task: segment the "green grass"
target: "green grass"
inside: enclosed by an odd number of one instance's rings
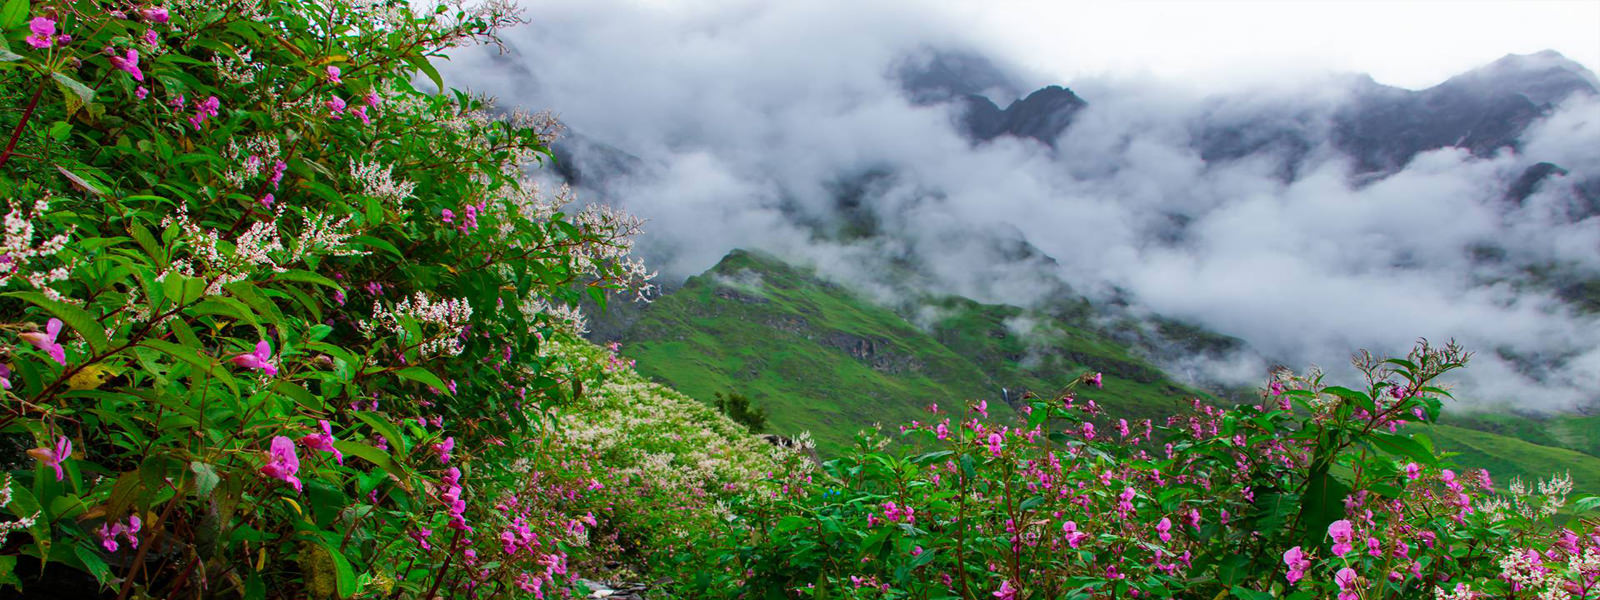
[[[1600,457],[1600,415],[1553,414],[1547,415],[1527,415],[1504,412],[1459,412],[1454,414],[1446,413],[1444,423],[1469,429],[1512,437],[1541,445],[1567,449],[1593,456]]]
[[[1514,477],[1520,477],[1532,487],[1533,482],[1559,472],[1571,472],[1576,491],[1591,493],[1600,492],[1600,458],[1567,449],[1541,445],[1504,435],[1500,435],[1444,424],[1430,426],[1428,433],[1439,449],[1460,453],[1454,458],[1458,463],[1474,468],[1487,468],[1496,480],[1497,487],[1504,487]]]
[[[689,279],[683,287],[648,307],[628,332],[623,354],[638,361],[638,370],[700,400],[730,389],[746,395],[769,413],[773,431],[788,434],[809,430],[826,452],[849,444],[857,431],[876,422],[888,426],[926,417],[923,408],[930,403],[953,404],[999,394],[987,386],[988,378],[976,367],[893,313],[770,257],[747,252],[734,252],[708,273]]]

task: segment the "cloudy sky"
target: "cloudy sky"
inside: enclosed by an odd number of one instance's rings
[[[982,2],[930,3],[950,12],[1030,68],[1070,81],[1079,77],[1146,73],[1172,80],[1251,80],[1327,69],[1368,73],[1385,84],[1414,88],[1430,86],[1450,76],[1510,53],[1526,54],[1552,48],[1594,70],[1600,70],[1600,2],[1592,0],[1462,1],[1307,0],[1267,1],[1132,0],[1113,2],[1062,2],[1043,0],[1003,0]]]
[[[1600,320],[1571,311],[1548,287],[1528,286],[1523,266],[1557,264],[1570,276],[1600,278],[1600,220],[1573,211],[1574,189],[1600,171],[1600,103],[1579,97],[1555,107],[1522,134],[1521,150],[1479,157],[1453,147],[1422,153],[1402,170],[1376,181],[1353,181],[1351,161],[1329,142],[1334,113],[1352,99],[1353,72],[1369,72],[1382,83],[1420,88],[1509,54],[1553,49],[1592,68],[1600,61],[1600,2],[1084,3],[696,0],[640,3],[617,0],[529,0],[529,24],[505,35],[511,53],[464,52],[446,66],[447,80],[528,108],[553,110],[583,139],[617,149],[575,156],[598,179],[582,193],[649,218],[644,251],[669,281],[699,273],[733,248],[761,248],[809,264],[866,292],[893,298],[881,266],[899,258],[923,264],[931,290],[1020,305],[1049,300],[1063,285],[1097,300],[1131,300],[1135,309],[1180,318],[1244,339],[1269,360],[1337,366],[1356,348],[1402,353],[1416,337],[1457,338],[1479,353],[1468,396],[1489,402],[1560,408],[1600,401]],[[989,56],[1021,94],[1047,83],[1066,84],[1089,102],[1054,146],[1009,137],[975,145],[954,127],[959,107],[910,103],[892,75],[897,65],[931,46]],[[1283,127],[1308,145],[1297,158],[1273,149],[1226,163],[1201,159],[1195,133],[1211,126]],[[826,235],[859,214],[840,209],[838,191],[853,184],[863,189],[862,204],[881,234],[864,240]],[[1518,206],[1504,203],[1506,186],[1538,160],[1569,168]],[[1260,380],[1263,360],[1243,358],[1200,367],[1219,377]],[[1015,260],[1018,241],[1055,259],[1049,266]],[[1288,160],[1299,165],[1292,181],[1280,176]]]

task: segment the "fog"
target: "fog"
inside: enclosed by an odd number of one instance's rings
[[[504,36],[510,55],[481,50],[458,53],[445,67],[447,83],[500,97],[500,103],[554,111],[575,133],[568,148],[585,199],[614,203],[649,220],[641,251],[669,283],[705,270],[733,248],[758,248],[811,266],[882,301],[903,301],[909,289],[1029,306],[1069,293],[1128,303],[1126,311],[1175,317],[1247,341],[1252,351],[1241,356],[1171,361],[1170,368],[1228,382],[1259,381],[1270,362],[1340,368],[1352,351],[1404,352],[1416,338],[1457,339],[1479,354],[1458,385],[1466,402],[1561,410],[1595,402],[1600,384],[1600,320],[1576,312],[1528,269],[1553,266],[1566,278],[1600,278],[1600,219],[1586,213],[1575,186],[1600,171],[1600,106],[1592,96],[1573,95],[1522,131],[1517,149],[1477,155],[1458,147],[1425,151],[1395,172],[1363,173],[1332,140],[1333,116],[1371,82],[1345,73],[1295,73],[1274,83],[1200,85],[1139,75],[1056,82],[1017,67],[952,16],[901,5],[820,0],[801,3],[693,3],[670,8],[611,2],[537,2],[529,8],[533,22]],[[1088,102],[1060,138],[1045,141],[1007,136],[976,143],[961,132],[961,102],[915,103],[896,74],[932,49],[992,58],[994,80],[981,85],[1000,107],[1044,84],[1064,84]],[[1232,160],[1205,160],[1199,138],[1205,128],[1263,123],[1289,128],[1304,147],[1272,146]],[[1506,190],[1530,165],[1543,161],[1563,166],[1521,203],[1506,200]],[[890,267],[915,264],[914,277]]]

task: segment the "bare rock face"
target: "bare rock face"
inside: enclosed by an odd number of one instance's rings
[[[1002,110],[992,101],[985,97],[973,95],[965,97],[966,109],[962,124],[967,134],[976,141],[986,141],[1005,135],[1022,138],[1031,138],[1054,147],[1057,139],[1071,124],[1074,117],[1087,103],[1070,90],[1060,86],[1048,86],[1010,104],[1006,109]]]
[[[1403,168],[1418,152],[1449,147],[1464,148],[1476,156],[1489,156],[1503,148],[1517,149],[1519,137],[1530,124],[1550,111],[1558,103],[1574,94],[1600,94],[1600,84],[1586,68],[1552,51],[1526,55],[1509,55],[1488,65],[1457,76],[1429,89],[1414,91],[1380,85],[1369,79],[1357,92],[1354,100],[1334,115],[1333,144],[1355,159],[1357,173],[1386,174]]]

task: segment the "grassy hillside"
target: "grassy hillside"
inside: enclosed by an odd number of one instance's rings
[[[896,315],[768,256],[736,250],[708,273],[689,279],[682,288],[650,305],[627,330],[622,354],[637,360],[639,371],[703,401],[728,390],[745,394],[770,413],[771,429],[782,434],[810,430],[824,451],[849,443],[857,430],[875,423],[890,425],[923,417],[926,404],[999,396],[981,370]]]
[[[1025,389],[1046,397],[1086,370],[1104,373],[1105,388],[1091,396],[1119,416],[1159,418],[1171,414],[1179,401],[1201,394],[1172,382],[1160,369],[1131,353],[1129,349],[1088,324],[1088,305],[1067,305],[1050,310],[1026,310],[1012,306],[980,304],[962,297],[936,300],[926,312],[934,315],[930,328],[934,337],[942,344],[975,364],[977,368],[1006,388],[1013,399]]]
[[[1532,415],[1484,412],[1462,412],[1454,414],[1446,414],[1444,421],[1448,424],[1468,429],[1511,437],[1537,444],[1571,450],[1600,458],[1600,415],[1578,415],[1572,414]]]
[[[1488,469],[1495,478],[1497,486],[1503,487],[1514,477],[1520,477],[1531,484],[1535,480],[1546,479],[1553,473],[1570,472],[1577,490],[1592,493],[1600,490],[1600,458],[1568,449],[1541,445],[1506,435],[1501,435],[1445,424],[1431,426],[1428,433],[1438,448],[1458,453],[1454,460],[1464,465]]]
[[[923,408],[932,401],[946,405],[981,398],[989,400],[993,412],[1008,413],[1003,400],[1017,401],[1025,390],[1048,396],[1087,370],[1105,373],[1105,388],[1089,395],[1118,417],[1165,417],[1187,398],[1206,395],[1176,383],[1129,347],[1141,333],[1134,329],[1111,331],[1096,325],[1093,306],[1074,298],[1040,310],[985,304],[958,297],[935,298],[897,312],[872,303],[807,271],[761,253],[735,251],[714,267],[653,304],[599,326],[623,343],[622,354],[637,360],[639,372],[705,402],[719,392],[740,392],[770,413],[770,431],[787,435],[810,430],[825,454],[850,443],[856,431],[876,423],[892,425],[924,417]],[[1541,418],[1495,413],[1447,413],[1447,420],[1430,433],[1442,449],[1458,452],[1464,466],[1489,468],[1503,482],[1518,474],[1530,479],[1569,468],[1581,490],[1600,490],[1600,417],[1569,415]],[[1233,343],[1227,338],[1198,330],[1160,333],[1167,339],[1192,339],[1201,353],[1210,345]]]

